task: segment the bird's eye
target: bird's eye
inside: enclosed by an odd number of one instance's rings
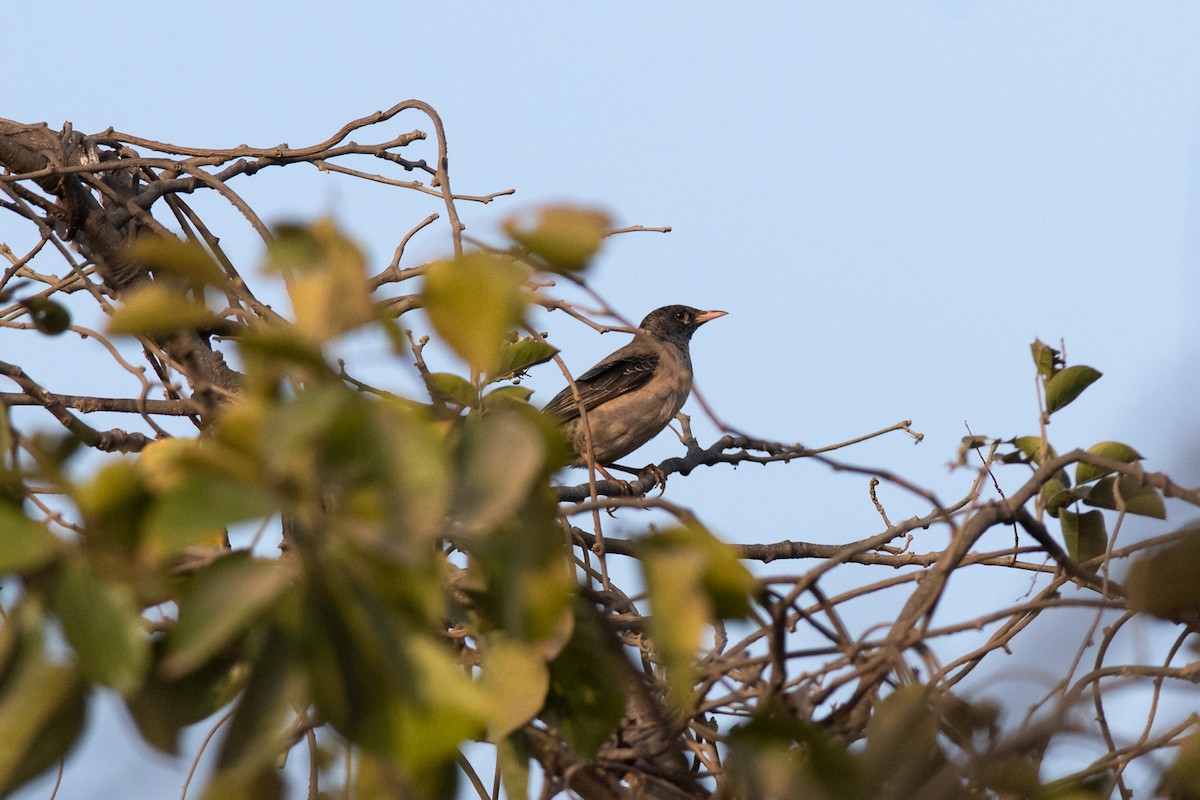
[[[675,315],[676,319],[682,322],[686,322],[689,317],[688,313],[684,311],[677,311]]]

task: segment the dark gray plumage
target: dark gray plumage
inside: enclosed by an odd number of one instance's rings
[[[640,447],[660,432],[679,412],[691,391],[693,378],[689,347],[692,334],[706,322],[727,314],[723,311],[703,311],[683,305],[672,305],[657,309],[646,316],[633,340],[575,379],[579,397],[587,416],[595,461],[602,465],[609,465]],[[584,466],[586,442],[579,409],[572,388],[568,386],[548,403],[543,410],[561,421],[565,433],[579,456],[573,465]]]

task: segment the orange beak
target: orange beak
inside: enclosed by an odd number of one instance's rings
[[[728,312],[719,310],[708,310],[710,311],[705,311],[696,317],[696,324],[698,325],[723,316],[727,316]]]

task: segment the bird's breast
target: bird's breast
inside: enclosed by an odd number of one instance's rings
[[[690,359],[673,347],[664,347],[653,376],[638,388],[603,403],[586,412],[596,459],[599,463],[612,463],[640,447],[659,433],[681,410],[691,392],[692,374]],[[583,452],[585,448],[582,427],[577,419],[571,426],[577,452]]]

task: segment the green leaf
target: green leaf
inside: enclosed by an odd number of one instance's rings
[[[846,744],[829,736],[815,723],[805,717],[797,716],[793,709],[759,708],[746,724],[736,727],[730,733],[730,752],[728,764],[740,790],[735,796],[749,798],[862,798],[891,796],[871,789],[867,784],[859,758],[848,752]]]
[[[1013,452],[1005,454],[1002,458],[1003,463],[1028,463],[1039,466],[1043,460],[1043,441],[1041,437],[1035,436],[1021,436],[1009,441],[1018,449]],[[1070,477],[1066,470],[1060,470],[1055,477],[1059,485],[1065,489],[1071,485]],[[1057,458],[1057,453],[1053,447],[1046,441],[1044,453],[1045,460]],[[1043,495],[1048,491],[1043,486]]]
[[[920,686],[901,686],[880,702],[867,724],[867,742],[862,754],[862,762],[869,785],[885,787],[896,797],[922,797],[929,793],[920,790],[933,779],[944,764],[944,757],[937,745],[939,720],[930,704],[927,688]]]
[[[277,368],[281,364],[302,367],[320,375],[332,376],[333,372],[325,361],[319,346],[302,335],[295,326],[284,324],[258,324],[244,332],[238,339],[238,347],[248,358],[249,364],[256,370],[262,369],[261,364]]]
[[[751,612],[751,600],[758,595],[759,585],[753,576],[740,561],[732,548],[713,537],[707,550],[708,562],[704,577],[704,587],[712,601],[714,612],[720,619],[746,618]]]
[[[1166,519],[1165,505],[1159,492],[1151,486],[1141,484],[1138,479],[1132,476],[1110,477],[1099,480],[1082,500],[1085,504],[1095,507],[1116,510],[1123,504],[1124,510],[1128,513],[1160,519]]]
[[[1035,464],[1041,463],[1042,455],[1041,456],[1042,441],[1041,437],[1035,436],[1021,436],[1011,440],[1026,461]],[[1057,457],[1054,448],[1047,443],[1044,456],[1048,459]]]
[[[68,329],[71,323],[71,317],[66,308],[57,302],[44,297],[34,296],[21,301],[21,305],[28,311],[37,331],[49,335],[59,335]]]
[[[312,699],[319,714],[345,737],[370,751],[385,753],[393,751],[392,721],[402,697],[396,676],[405,675],[407,685],[418,686],[412,667],[397,640],[398,624],[385,605],[380,594],[349,579],[342,569],[328,569],[305,585],[302,614],[301,643]]]
[[[1067,488],[1057,475],[1044,482],[1040,492],[1040,501],[1042,505],[1051,516],[1057,517],[1061,509],[1070,503],[1073,499]]]
[[[1194,732],[1183,740],[1175,761],[1165,773],[1157,790],[1158,796],[1170,798],[1195,798],[1200,792],[1200,735]]]
[[[560,272],[577,271],[587,266],[608,234],[612,224],[608,215],[601,211],[568,206],[549,206],[540,209],[532,226],[518,217],[507,219],[504,224],[505,232],[517,243],[544,259],[550,269]]]
[[[80,672],[90,680],[107,685],[123,693],[132,692],[140,683],[149,659],[149,640],[131,590],[127,586],[107,581],[91,573],[83,564],[66,564],[59,577],[54,597],[54,607],[67,638],[77,655]]]
[[[12,449],[12,429],[10,423],[10,418],[7,404],[0,399],[0,454],[9,454]],[[20,477],[8,471],[4,466],[4,460],[0,457],[0,473],[3,477],[6,490],[15,483],[19,488],[22,482]],[[14,503],[23,497],[23,489],[15,492],[7,491]]]
[[[445,434],[421,412],[415,412],[398,404],[382,404],[373,422],[374,433],[380,452],[382,479],[380,483],[392,528],[408,540],[426,541],[444,534],[453,478]],[[388,546],[395,547],[395,539]]]
[[[626,664],[618,663],[615,656],[618,645],[611,630],[606,630],[595,609],[577,597],[573,605],[574,623],[571,637],[563,649],[550,664],[550,686],[546,709],[573,752],[586,758],[593,758],[617,727],[624,713],[625,701],[619,676],[631,668]]]
[[[1108,536],[1102,512],[1092,511],[1080,514],[1063,510],[1059,516],[1068,555],[1079,564],[1103,555],[1107,550]]]
[[[149,744],[170,755],[179,755],[179,734],[183,728],[210,717],[233,700],[244,682],[244,650],[239,650],[209,661],[202,667],[176,680],[166,678],[156,669],[149,669],[139,690],[127,699],[127,707],[142,736]],[[151,645],[160,656],[164,648],[160,638]]]
[[[330,219],[322,219],[309,227],[281,225],[268,249],[268,266],[282,272],[293,307],[297,328],[315,342],[325,342],[356,328],[372,319],[373,312],[366,281],[365,257],[360,249],[342,233]]]
[[[209,781],[201,800],[281,800],[284,796],[281,769],[273,764],[266,764],[254,769],[240,770],[216,774]]]
[[[1130,607],[1166,619],[1175,619],[1185,615],[1200,613],[1200,527],[1179,530],[1177,540],[1161,548],[1151,555],[1141,557],[1132,564],[1125,582]]]
[[[527,404],[533,390],[523,386],[506,385],[496,388],[487,393],[482,400],[482,408],[489,409],[512,403]]]
[[[990,441],[989,437],[978,435],[970,435],[962,437],[960,449],[965,450],[974,450],[988,445]]]
[[[1112,441],[1105,441],[1096,444],[1089,448],[1086,452],[1124,463],[1133,463],[1142,459],[1141,455],[1131,447],[1123,443]],[[1076,465],[1076,484],[1083,484],[1109,474],[1113,471],[1081,462]]]
[[[161,336],[185,329],[204,329],[213,327],[221,322],[203,303],[192,298],[187,293],[156,282],[139,284],[122,295],[122,303],[113,313],[109,320],[108,331],[113,334],[143,335],[153,337]]]
[[[274,499],[263,487],[231,480],[211,473],[191,470],[178,485],[158,496],[147,519],[146,534],[147,544],[152,555],[160,558],[194,545],[223,543],[226,526],[232,523],[265,517],[278,510]]]
[[[423,306],[433,326],[450,347],[474,369],[492,375],[498,370],[507,334],[521,323],[526,302],[525,270],[510,260],[481,253],[472,253],[454,260],[433,263],[428,267],[423,292]]]
[[[197,576],[193,585],[180,603],[179,620],[169,634],[166,655],[161,665],[163,676],[176,679],[202,666],[254,624],[270,617],[269,609],[290,584],[290,573],[278,559],[254,559],[245,551],[225,555],[214,562]]]
[[[1075,400],[1085,389],[1102,376],[1100,372],[1091,367],[1083,365],[1075,365],[1061,370],[1053,375],[1046,383],[1046,414],[1052,414],[1063,408]]]
[[[43,568],[57,558],[65,549],[60,541],[42,525],[28,518],[17,508],[0,500],[0,574],[23,573]]]
[[[293,664],[296,655],[288,639],[277,629],[270,629],[261,653],[252,665],[247,683],[228,727],[217,761],[217,774],[213,780],[237,784],[260,772],[263,767],[271,765],[284,749],[287,734],[283,724],[288,718],[298,680]]]
[[[505,345],[502,349],[500,360],[500,365],[494,375],[489,376],[489,381],[500,380],[526,370],[533,366],[550,360],[558,353],[558,349],[543,341],[522,337],[515,342]]]
[[[1040,339],[1036,339],[1030,346],[1032,355],[1038,375],[1046,379],[1050,378],[1057,370],[1059,362],[1059,352],[1040,341]]]
[[[478,403],[479,395],[474,386],[468,381],[460,376],[451,373],[440,372],[428,374],[425,378],[430,395],[434,400],[464,407],[473,407]]]
[[[473,415],[467,418],[459,454],[460,479],[455,498],[456,515],[469,530],[482,534],[513,516],[528,498],[545,464],[547,449],[540,432],[530,420],[516,410],[501,408],[485,415]]]

